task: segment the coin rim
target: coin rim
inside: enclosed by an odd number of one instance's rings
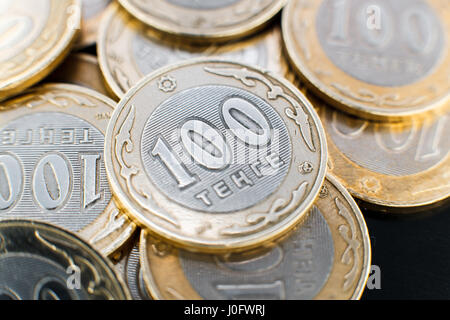
[[[312,72],[308,66],[304,62],[302,57],[296,54],[294,37],[290,35],[294,32],[291,27],[291,22],[294,18],[293,8],[296,1],[294,0],[287,4],[282,13],[282,34],[285,52],[290,64],[306,85],[318,96],[332,105],[347,113],[370,120],[387,121],[393,122],[411,119],[413,117],[424,117],[431,114],[443,114],[446,108],[446,102],[450,101],[450,90],[448,93],[431,101],[413,108],[404,107],[403,110],[391,110],[387,108],[381,109],[352,101],[339,94],[334,92],[317,77]],[[447,43],[447,48],[439,59],[441,62],[450,59],[449,48],[450,44]],[[429,81],[431,74],[414,83]],[[434,67],[434,72],[439,69],[439,64]],[[381,85],[376,87],[384,88]]]
[[[250,19],[241,23],[240,25],[227,28],[226,30],[211,32],[197,33],[184,31],[182,27],[174,27],[169,24],[165,24],[141,11],[127,0],[118,0],[121,6],[125,9],[134,17],[149,27],[174,37],[183,38],[198,42],[220,42],[247,36],[248,35],[259,30],[269,23],[273,17],[282,10],[289,0],[275,0],[276,2],[270,10],[254,19]]]
[[[252,66],[218,58],[194,58],[161,68],[144,77],[124,95],[114,111],[110,120],[105,138],[105,166],[109,182],[119,208],[123,208],[134,222],[150,232],[162,237],[167,241],[179,247],[184,247],[188,250],[194,251],[209,252],[240,251],[258,246],[265,242],[269,242],[279,238],[301,222],[313,204],[320,191],[326,176],[328,156],[325,132],[318,114],[310,102],[298,88],[279,75],[256,66]],[[114,128],[120,113],[135,94],[151,81],[172,70],[202,63],[223,63],[237,66],[248,67],[262,74],[267,74],[285,87],[308,107],[309,119],[314,124],[317,131],[317,136],[320,146],[316,148],[321,153],[316,182],[312,187],[302,203],[309,203],[305,207],[303,212],[294,217],[286,218],[283,222],[278,224],[278,232],[265,230],[258,232],[258,238],[253,234],[242,237],[227,244],[222,240],[206,241],[193,239],[192,237],[175,234],[149,220],[145,216],[133,201],[121,187],[114,169],[112,147],[108,145],[108,141],[113,141]]]

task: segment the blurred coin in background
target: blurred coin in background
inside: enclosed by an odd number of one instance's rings
[[[134,16],[145,24],[170,35],[198,42],[224,41],[247,35],[261,28],[282,9],[287,0],[198,0],[194,1],[188,0],[156,0],[152,1],[132,0],[119,0],[122,6]]]
[[[66,84],[62,85],[47,85],[29,90],[20,97],[5,102],[0,109],[0,220],[15,218],[36,220],[51,223],[77,233],[106,255],[111,254],[129,239],[135,228],[125,215],[121,214],[114,204],[107,179],[104,163],[104,135],[115,103],[108,98],[86,88]]]
[[[374,206],[379,210],[406,213],[424,209],[420,207],[434,204],[450,196],[450,131],[450,113],[409,122],[389,123],[378,122],[360,119],[346,114],[309,95],[307,95],[318,111],[325,129],[327,137],[329,156],[329,172],[336,176],[354,196]]]
[[[4,99],[18,93],[41,80],[59,64],[69,51],[80,26],[80,2],[76,0],[22,0],[18,1],[4,0],[0,2],[0,101]]]
[[[98,27],[104,11],[111,2],[111,0],[81,0],[82,4],[82,14],[81,31],[78,39],[75,45],[78,48],[84,48],[89,46],[95,44],[97,37],[97,33]]]
[[[278,26],[271,27],[260,34],[238,42],[232,42],[221,44],[199,45],[191,44],[185,40],[178,40],[170,39],[155,32],[131,16],[122,8],[118,5],[112,5],[105,15],[99,33],[98,54],[101,68],[108,85],[117,97],[121,97],[144,76],[162,67],[188,59],[206,56],[216,56],[243,63],[257,65],[285,76],[288,71],[288,67],[282,55],[282,46],[281,33]]]
[[[375,120],[397,121],[403,118],[421,115],[430,112],[440,112],[450,98],[450,2],[446,0],[323,0],[317,1],[299,0],[290,2],[284,11],[282,21],[283,36],[290,60],[305,82],[318,94],[334,106],[354,115]]]
[[[318,117],[308,100],[289,82],[273,74],[251,66],[222,60],[206,59],[194,59],[160,69],[148,76],[128,92],[114,112],[108,130],[106,139],[105,160],[109,181],[120,206],[143,226],[173,242],[193,250],[212,251],[230,251],[259,246],[265,242],[281,236],[302,220],[317,195],[325,178],[327,153],[324,133]]]
[[[0,300],[121,300],[130,299],[129,292],[116,275],[110,263],[86,243],[74,235],[62,229],[47,224],[18,220],[8,220],[0,223]]]
[[[320,194],[305,221],[283,241],[271,248],[260,248],[250,252],[221,255],[212,255],[193,253],[174,248],[144,232],[141,235],[141,261],[144,271],[144,280],[149,290],[156,299],[221,299],[226,300],[249,299],[286,299],[290,300],[321,299],[359,299],[364,289],[369,274],[371,257],[370,241],[364,219],[358,207],[348,192],[332,177],[326,179]]]
[[[109,92],[105,86],[104,79],[98,64],[97,57],[86,53],[71,53],[60,66],[45,79],[46,82],[56,82],[73,84],[78,85],[92,89],[108,97]]]

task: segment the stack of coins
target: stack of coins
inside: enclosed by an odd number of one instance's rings
[[[450,195],[448,126],[450,107],[450,6],[447,0],[257,0],[83,0],[10,0],[0,3],[0,235],[0,271],[0,299],[360,299],[366,284],[371,264],[371,247],[365,220],[357,204],[384,212],[417,212],[442,203]]]

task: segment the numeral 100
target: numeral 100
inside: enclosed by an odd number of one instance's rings
[[[33,171],[31,186],[34,199],[41,207],[47,210],[54,210],[60,208],[66,201],[70,194],[73,187],[73,179],[72,168],[68,160],[62,155],[58,153],[46,153],[36,164]],[[23,192],[24,186],[24,171],[21,162],[16,156],[9,153],[4,153],[0,155],[0,210],[6,210],[11,208],[17,203]],[[82,204],[82,208],[86,208],[92,203],[100,198],[100,194],[96,192],[98,172],[98,163],[101,158],[99,154],[80,154],[82,178],[81,180]]]

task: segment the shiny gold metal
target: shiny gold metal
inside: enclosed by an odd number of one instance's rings
[[[172,242],[189,249],[212,252],[238,250],[255,247],[280,236],[294,227],[305,215],[318,193],[325,177],[327,152],[324,133],[318,118],[310,104],[296,88],[286,80],[258,68],[224,60],[208,59],[194,59],[160,69],[142,80],[126,94],[114,112],[106,136],[105,162],[110,183],[119,205],[140,225]],[[267,128],[263,115],[271,122],[271,130],[264,129],[266,140],[273,142],[248,151],[249,155],[244,154],[248,146],[243,147],[241,137],[233,143],[233,136],[249,132],[237,133],[236,122],[222,118],[233,103],[239,104],[240,112],[232,115],[251,126],[258,121],[260,128]],[[217,147],[214,151],[210,151],[208,141]],[[260,141],[250,141],[251,145],[262,143],[262,137]],[[205,140],[198,140],[203,134],[207,134]],[[268,152],[263,160],[261,152]],[[213,129],[199,132],[200,128]]]
[[[36,220],[54,224],[78,234],[105,255],[110,255],[130,238],[136,227],[114,204],[106,177],[103,158],[104,136],[111,114],[115,105],[114,101],[92,90],[77,86],[65,84],[50,84],[30,89],[20,96],[0,104],[0,181],[9,191],[0,195],[0,220],[15,218]]]
[[[147,2],[132,0],[119,0],[122,6],[134,16],[149,26],[174,36],[199,42],[225,41],[248,35],[256,31],[261,28],[282,9],[287,0],[263,0],[255,2],[254,0],[228,0],[210,1],[170,0],[158,0]]]
[[[365,3],[355,0],[332,1],[328,0],[313,1],[307,0],[296,0],[289,3],[283,12],[282,25],[283,37],[289,58],[298,73],[314,92],[334,106],[353,115],[373,120],[397,121],[416,116],[424,116],[429,113],[440,113],[450,99],[450,2],[446,0],[432,0],[396,1],[380,0]]]
[[[188,42],[184,39],[180,40],[169,39],[147,27],[129,14],[117,4],[113,4],[106,12],[100,28],[98,42],[98,55],[101,68],[110,89],[117,97],[121,97],[144,76],[162,67],[191,58],[196,58],[204,56],[215,56],[225,58],[239,62],[258,66],[283,75],[287,74],[289,68],[282,54],[282,45],[281,32],[278,26],[271,27],[257,35],[241,41],[220,44],[196,45]]]
[[[383,211],[402,213],[411,213],[422,210],[445,199],[450,196],[450,140],[446,137],[450,136],[450,112],[440,116],[429,117],[422,119],[415,119],[411,122],[388,123],[365,120],[348,115],[331,107],[326,103],[307,93],[308,97],[318,112],[326,132],[329,156],[328,163],[328,172],[338,178],[353,196],[365,201],[367,206]]]
[[[109,92],[105,85],[104,79],[98,64],[97,58],[92,55],[84,53],[73,53],[68,56],[62,64],[45,79],[46,82],[57,82],[73,84],[83,86],[94,90],[108,97]]]
[[[81,31],[78,39],[75,45],[78,48],[83,48],[87,47],[96,43],[98,29],[103,13],[107,7],[111,2],[111,0],[81,0],[82,4],[81,19],[82,17],[81,26]]]
[[[0,10],[0,30],[3,30],[0,42],[0,101],[15,94],[38,82],[51,72],[63,59],[67,54],[74,40],[80,25],[80,2],[76,0],[32,0],[16,1],[8,0],[1,3]]]
[[[155,299],[222,299],[229,300],[242,298],[249,299],[339,299],[359,299],[363,292],[370,271],[371,255],[370,240],[363,216],[353,199],[343,186],[332,177],[328,176],[307,220],[282,241],[265,248],[260,248],[253,251],[222,256],[214,255],[189,253],[171,246],[144,231],[141,235],[140,250],[145,284]]]

